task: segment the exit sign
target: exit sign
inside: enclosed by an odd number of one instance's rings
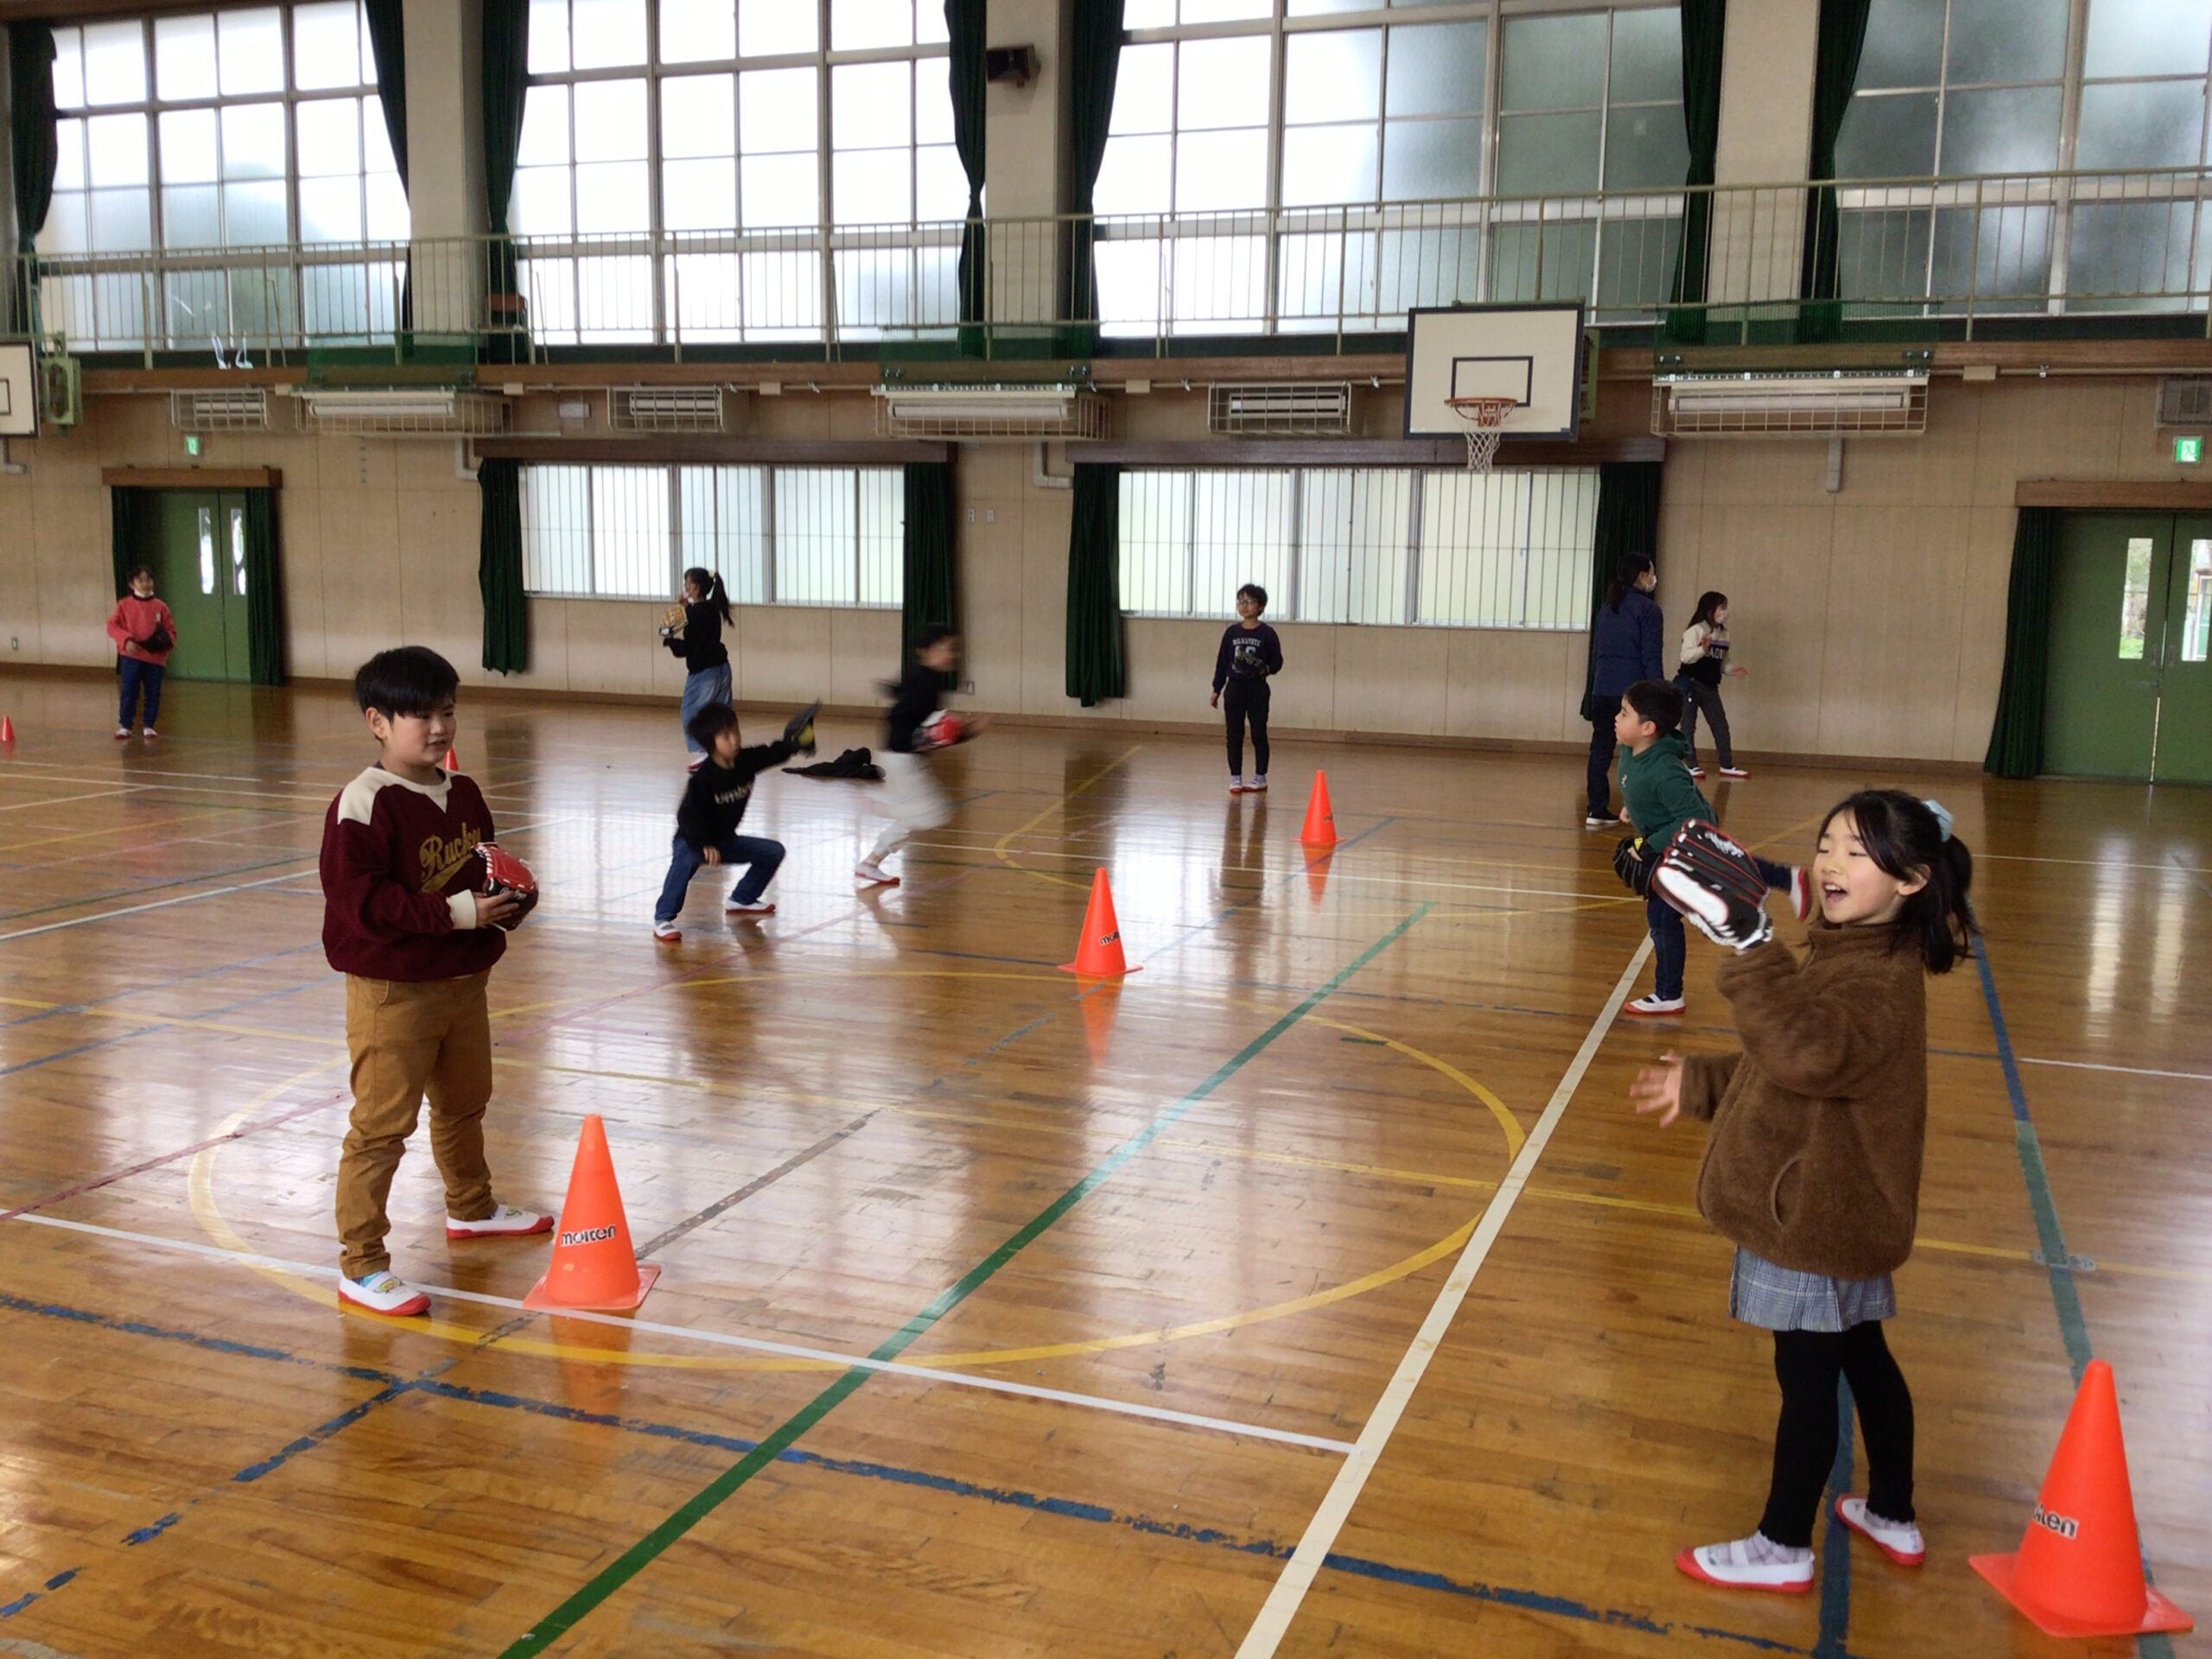
[[[2177,436],[2173,441],[2173,454],[2176,463],[2195,465],[2202,461],[2203,439],[2200,436]]]
[[[186,454],[189,457],[198,457],[201,451],[201,440],[198,434],[187,434],[184,438],[184,447]],[[2185,441],[2177,440],[2177,454],[2179,443]]]

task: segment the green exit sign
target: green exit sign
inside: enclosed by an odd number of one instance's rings
[[[2177,463],[2195,465],[2202,461],[2203,439],[2200,436],[2177,436],[2173,442],[2174,460]]]
[[[198,457],[201,451],[201,439],[198,434],[187,434],[184,437],[184,447],[186,454],[189,457]],[[2195,442],[2177,440],[2177,451],[2180,442]]]

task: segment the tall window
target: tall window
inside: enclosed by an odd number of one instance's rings
[[[521,470],[525,590],[556,595],[664,599],[677,590],[683,569],[696,565],[718,571],[735,603],[896,607],[902,599],[903,474],[897,467],[573,466],[529,466]]]
[[[1838,176],[1859,181],[1948,180],[1978,175],[1972,186],[1872,182],[1845,194],[1838,264],[1845,297],[1960,310],[1967,296],[1989,308],[2042,309],[2065,293],[2076,308],[2178,307],[2212,275],[2194,172],[2207,156],[2206,80],[2212,60],[2212,0],[2073,0],[2084,12],[2080,58],[2069,57],[2070,0],[1874,0],[1852,104],[1838,141]],[[2158,168],[2190,169],[2188,175],[2055,178],[2063,169],[2108,175]]]
[[[1255,582],[1269,592],[1269,615],[1286,621],[1574,630],[1586,626],[1598,489],[1595,469],[1535,469],[1486,474],[1404,469],[1298,468],[1122,472],[1120,486],[1120,561],[1122,609],[1141,615],[1230,617],[1237,586]]]
[[[57,161],[54,197],[36,246],[59,261],[42,293],[46,325],[94,344],[137,342],[148,336],[181,346],[290,340],[302,331],[336,339],[390,329],[394,263],[359,257],[362,240],[406,238],[409,213],[386,135],[359,0],[315,0],[304,3],[56,27]],[[68,257],[140,253],[156,248],[168,257],[149,320],[146,289],[134,271],[124,280],[69,272],[73,264],[96,272],[99,261]],[[353,244],[350,257],[316,257],[314,248]]]
[[[953,144],[944,16],[934,0],[531,0],[529,86],[511,227],[524,238],[534,334],[554,343],[647,339],[677,329],[687,341],[821,338],[830,307],[840,338],[863,339],[948,327],[957,321],[956,262],[968,187]]]
[[[1109,141],[1094,201],[1107,224],[1096,254],[1108,331],[1260,332],[1387,327],[1412,306],[1473,300],[1580,297],[1630,308],[1657,298],[1671,270],[1679,201],[1599,209],[1596,191],[1678,189],[1687,174],[1678,9],[1664,3],[1563,13],[1520,10],[1509,0],[1385,5],[1355,0],[1129,0]]]

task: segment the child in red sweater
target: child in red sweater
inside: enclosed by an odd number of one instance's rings
[[[425,1313],[429,1300],[389,1270],[387,1194],[427,1091],[430,1105],[430,1146],[446,1188],[448,1239],[545,1233],[554,1218],[495,1202],[484,1152],[481,1121],[493,1084],[486,990],[489,971],[505,950],[504,926],[518,918],[516,897],[474,891],[475,849],[493,838],[493,817],[475,784],[437,764],[456,738],[457,672],[439,653],[410,645],[379,653],[356,673],[353,694],[380,748],[380,760],[346,786],[328,808],[320,861],[326,904],[322,938],[330,966],[346,976],[347,1033],[354,1103],[337,1177],[336,1219],[342,1246],[340,1300],[387,1315]]]
[[[176,639],[175,621],[168,607],[156,596],[155,579],[150,569],[141,564],[129,574],[129,590],[119,598],[106,623],[106,632],[118,650],[119,711],[115,739],[127,741],[142,691],[143,696],[143,739],[156,739],[162,687],[167,662]]]

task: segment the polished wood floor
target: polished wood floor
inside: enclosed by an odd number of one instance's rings
[[[747,828],[790,843],[771,920],[727,922],[702,873],[674,949],[648,934],[679,784],[674,710],[463,698],[460,753],[547,892],[492,982],[499,1079],[488,1134],[503,1197],[557,1205],[582,1115],[605,1116],[634,1230],[666,1272],[634,1325],[520,1313],[545,1241],[449,1246],[420,1139],[393,1193],[397,1265],[441,1294],[428,1322],[338,1313],[330,1191],[346,1108],[341,985],[321,960],[315,854],[327,798],[369,756],[357,720],[335,696],[175,686],[159,744],[112,742],[103,682],[15,674],[0,683],[18,734],[0,778],[0,1653],[75,1656],[710,1655],[2029,1655],[2127,1650],[2042,1638],[1969,1572],[1967,1554],[2014,1548],[2086,1356],[2117,1368],[2145,1551],[2169,1594],[2212,1616],[2212,1160],[2203,1147],[2212,1062],[2212,792],[1884,776],[1941,796],[1978,855],[1993,995],[1972,965],[1931,988],[1934,1095],[1922,1235],[1891,1336],[1917,1395],[1928,1567],[1910,1574],[1826,1535],[1820,1594],[1782,1600],[1706,1590],[1673,1570],[1678,1547],[1748,1531],[1763,1497],[1775,1402],[1766,1338],[1726,1319],[1726,1247],[1689,1208],[1698,1132],[1658,1132],[1624,1104],[1634,1068],[1668,1047],[1730,1041],[1708,949],[1693,940],[1688,1018],[1671,1028],[1609,1022],[1644,934],[1579,814],[1576,760],[1281,744],[1271,796],[1229,801],[1210,742],[1001,728],[945,762],[959,816],[910,852],[901,889],[856,896],[848,871],[874,829],[867,785],[771,776]],[[1854,776],[1777,770],[1713,791],[1730,828],[1786,853]],[[1096,990],[1063,974],[1093,868],[1109,869],[1135,976]],[[1344,847],[1310,867],[1295,841],[1313,768],[1326,766]],[[1421,1325],[1452,1289],[1465,1294],[1432,1351]],[[824,749],[872,741],[861,721],[831,721]]]

